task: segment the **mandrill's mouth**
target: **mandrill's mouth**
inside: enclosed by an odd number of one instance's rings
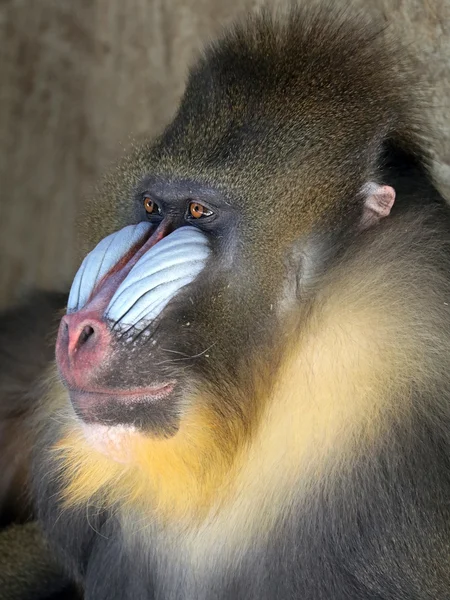
[[[165,399],[173,393],[175,386],[175,381],[152,386],[124,390],[112,388],[108,389],[103,388],[90,390],[77,389],[69,387],[68,389],[71,401],[77,416],[86,423],[120,423],[132,426],[142,426],[142,417],[147,415],[148,405],[156,403],[160,400]]]

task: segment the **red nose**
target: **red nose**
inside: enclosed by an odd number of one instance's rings
[[[111,347],[111,336],[107,325],[96,316],[88,311],[82,310],[76,313],[64,316],[61,321],[56,347],[56,359],[62,376],[69,387],[84,389],[91,387],[94,378],[104,364]]]

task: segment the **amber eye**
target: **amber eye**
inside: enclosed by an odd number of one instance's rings
[[[197,202],[191,202],[189,206],[189,212],[191,217],[195,219],[212,215],[212,211],[203,205]]]
[[[150,197],[146,196],[144,199],[144,207],[146,211],[149,215],[156,215],[161,213],[160,209],[157,203],[154,202]]]

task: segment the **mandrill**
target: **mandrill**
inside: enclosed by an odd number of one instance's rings
[[[29,471],[35,510],[50,546],[68,576],[83,589],[85,600],[445,600],[450,596],[450,213],[429,172],[429,155],[415,81],[402,54],[377,25],[327,5],[298,7],[281,16],[264,11],[237,24],[208,49],[191,71],[177,115],[158,139],[135,147],[101,185],[80,226],[88,252],[61,307],[55,360],[46,359],[35,402],[22,413],[32,432]],[[34,322],[50,332],[54,311],[39,312],[29,303],[24,327],[10,325],[19,362]],[[22,360],[43,354],[44,334]]]

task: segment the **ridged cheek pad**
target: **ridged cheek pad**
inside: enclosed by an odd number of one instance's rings
[[[137,327],[142,326],[155,319],[182,288],[192,282],[204,267],[210,254],[207,236],[193,226],[184,226],[176,230],[159,241],[141,256],[114,292],[102,316],[108,320],[126,327]],[[134,247],[139,247],[139,242],[147,237],[152,226],[147,223],[140,223],[125,228],[104,238],[86,257],[75,277],[70,292],[67,309],[68,314],[76,312],[84,308],[96,291],[97,287],[108,274]]]

